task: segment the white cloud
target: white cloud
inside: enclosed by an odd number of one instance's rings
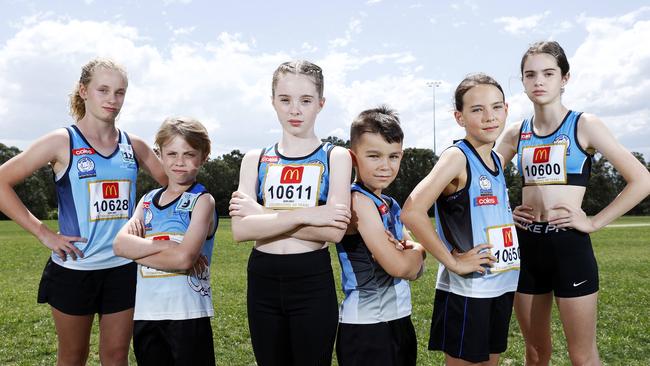
[[[357,18],[352,18],[348,24],[348,26],[345,32],[345,36],[341,38],[337,38],[333,40],[329,41],[330,46],[334,48],[340,48],[348,46],[352,41],[353,35],[360,33],[362,29],[361,26],[361,20]]]
[[[163,0],[163,4],[166,6],[174,4],[181,4],[185,5],[190,3],[193,1],[191,0]]]
[[[650,107],[647,102],[650,91],[650,44],[644,40],[650,39],[650,7],[644,7],[638,10],[618,17],[604,18],[594,18],[581,16],[578,23],[584,26],[588,33],[587,37],[570,58],[571,70],[571,79],[566,88],[565,98],[568,105],[580,110],[584,110],[598,115],[620,139],[625,140],[628,148],[635,151],[642,150],[646,154],[650,153],[648,142],[650,134]]]
[[[196,30],[196,26],[189,26],[191,27],[186,27],[174,28],[170,27],[170,29],[172,32],[174,36],[184,35],[188,35],[192,33]]]
[[[550,15],[550,11],[545,11],[544,13],[540,14],[533,15],[521,18],[522,17],[501,17],[494,20],[495,24],[496,23],[504,24],[504,30],[509,33],[516,35],[521,35],[528,31],[535,29],[540,24],[542,20]]]

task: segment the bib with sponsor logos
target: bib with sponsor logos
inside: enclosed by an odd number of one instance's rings
[[[503,293],[516,290],[518,278],[518,260],[513,257],[519,258],[518,247],[505,179],[499,157],[495,152],[491,152],[491,158],[494,169],[490,168],[482,159],[472,145],[467,140],[459,140],[450,148],[458,148],[465,155],[467,162],[466,166],[467,180],[465,187],[450,195],[439,197],[435,205],[437,232],[450,251],[466,252],[481,244],[489,243],[493,245],[492,252],[506,259],[493,268],[486,267],[486,274],[473,273],[462,276],[446,269],[444,265],[439,265],[437,284],[438,289],[469,297],[484,298],[499,296]]]
[[[567,184],[566,153],[567,145],[563,143],[555,143],[555,144],[531,146],[526,146],[522,148],[522,154],[521,158],[523,170],[521,172],[526,185]]]
[[[526,119],[522,123],[519,136],[517,160],[518,170],[522,177],[523,186],[540,185],[549,185],[553,184],[587,186],[591,169],[592,155],[586,152],[580,145],[577,138],[577,127],[581,112],[569,111],[562,122],[554,132],[546,136],[538,136],[534,131],[533,118]]]
[[[293,209],[319,206],[326,203],[329,184],[329,155],[334,146],[329,143],[324,143],[307,156],[292,158],[281,155],[277,150],[277,144],[264,149],[260,156],[258,171],[258,189],[257,196],[258,202],[268,208],[277,209]]]
[[[516,230],[514,224],[508,224],[506,225],[501,225],[488,227],[486,228],[488,243],[492,245],[491,252],[496,257],[496,261],[491,269],[491,273],[498,273],[520,268],[520,260],[519,245]]]
[[[112,154],[105,156],[92,147],[77,127],[73,125],[67,128],[70,139],[70,161],[66,170],[55,177],[55,185],[57,194],[59,214],[59,231],[64,235],[86,237],[88,242],[74,243],[84,254],[83,258],[63,261],[56,255],[52,254],[52,261],[69,269],[89,270],[116,267],[130,262],[130,260],[114,255],[112,244],[116,234],[131,216],[135,205],[135,188],[138,166],[128,135],[120,130],[118,142]],[[130,160],[125,162],[123,153],[127,149],[130,153]]]
[[[213,316],[210,267],[218,218],[215,211],[213,219],[215,223],[215,230],[209,233],[201,248],[201,254],[207,258],[208,266],[202,269],[199,274],[194,271],[166,270],[157,269],[142,265],[138,265],[135,311],[133,320],[173,320],[190,319]],[[199,197],[208,191],[200,184],[196,183],[176,199],[164,206],[158,204],[164,188],[156,189],[147,193],[143,198],[143,213],[145,232],[145,237],[155,240],[170,240],[181,244],[192,219],[192,212]]]
[[[318,205],[318,197],[317,192],[319,192],[324,168],[322,164],[287,165],[273,164],[268,164],[263,187],[264,191],[264,206],[276,209],[286,209],[310,207],[314,207]]]

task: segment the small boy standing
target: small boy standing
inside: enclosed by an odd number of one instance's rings
[[[410,318],[411,310],[410,288],[407,280],[416,280],[423,270],[424,249],[420,244],[413,242],[400,221],[400,206],[394,199],[381,193],[396,177],[401,162],[403,135],[397,113],[385,106],[363,111],[351,125],[351,150],[357,178],[352,185],[351,205],[352,217],[343,240],[336,245],[342,269],[342,285],[345,297],[340,309],[339,324],[336,346],[338,365],[416,365],[417,343],[414,328]]]

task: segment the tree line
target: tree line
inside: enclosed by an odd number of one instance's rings
[[[244,154],[238,150],[234,150],[229,153],[207,161],[200,170],[197,180],[207,188],[215,198],[217,210],[220,216],[228,216],[228,203],[232,192],[237,189],[239,177],[239,168]],[[610,203],[625,186],[625,181],[607,160],[598,153],[593,159],[591,176],[584,200],[582,209],[589,215],[593,215]],[[40,219],[57,219],[57,200],[52,171],[49,167],[43,167],[15,187],[17,194],[34,215]],[[406,148],[403,155],[400,171],[395,180],[385,192],[402,204],[415,186],[427,175],[438,160],[438,156],[430,149]],[[521,180],[514,165],[510,162],[504,171],[509,190],[509,198],[512,208],[521,203]],[[138,175],[137,190],[138,199],[146,192],[159,186],[150,176],[141,171]],[[9,147],[0,142],[0,165],[21,152],[17,147]],[[627,213],[630,215],[650,215],[650,196]],[[329,137],[323,140],[339,146],[349,147],[349,142],[335,137]],[[650,164],[645,161],[642,154],[633,151],[635,157],[650,170]],[[8,219],[1,212],[0,219]],[[433,217],[433,209],[428,213]]]

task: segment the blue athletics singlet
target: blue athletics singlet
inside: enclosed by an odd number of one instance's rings
[[[554,132],[546,136],[539,136],[534,133],[532,118],[522,121],[517,151],[517,157],[518,169],[522,176],[522,182],[523,186],[538,185],[548,185],[552,184],[586,186],[590,176],[592,155],[588,154],[580,145],[577,138],[577,127],[581,112],[569,111],[560,125]]]
[[[258,167],[258,186],[257,199],[260,204],[268,208],[277,209],[292,209],[318,206],[326,204],[329,186],[329,157],[334,146],[330,143],[323,143],[310,154],[304,157],[285,157],[278,152],[276,144],[263,150],[260,156]]]
[[[515,291],[517,287],[519,263],[519,251],[517,237],[509,203],[505,179],[498,155],[494,152],[490,152],[496,171],[488,168],[471,144],[465,140],[459,140],[451,148],[459,148],[467,159],[467,182],[464,188],[448,196],[440,196],[435,205],[437,232],[450,251],[454,249],[460,252],[465,252],[483,243],[493,244],[492,252],[498,259],[497,264],[484,275],[476,273],[461,276],[448,270],[441,264],[438,271],[437,289],[468,297],[487,298],[499,296],[506,292]]]
[[[119,266],[132,261],[115,255],[112,246],[116,234],[132,215],[135,200],[138,165],[130,140],[125,132],[119,131],[118,145],[112,155],[104,156],[93,149],[77,127],[73,125],[67,128],[70,138],[70,161],[66,170],[55,177],[55,184],[58,201],[58,216],[59,230],[62,235],[83,237],[88,239],[86,243],[74,243],[84,254],[84,258],[63,261],[52,252],[52,261],[64,267],[79,270],[94,270]]]
[[[372,324],[391,321],[405,317],[411,314],[411,298],[408,280],[393,277],[386,272],[372,256],[361,235],[357,233],[352,235],[345,235],[340,243],[336,244],[342,271],[342,286],[345,297],[340,307],[339,316],[340,323],[357,324]],[[383,195],[381,199],[358,183],[353,183],[352,192],[359,192],[370,198],[374,202],[381,217],[385,228],[391,232],[396,239],[401,240],[403,236],[403,225],[400,219],[401,208],[393,198]]]
[[[179,271],[175,272],[169,272],[138,265],[136,298],[134,320],[177,320],[190,319],[213,316],[212,296],[210,281],[210,267],[205,268],[203,272],[198,274],[191,274]],[[144,221],[146,233],[145,237],[155,240],[171,240],[181,243],[189,226],[192,211],[199,197],[208,191],[200,184],[196,183],[175,200],[163,206],[158,205],[159,200],[164,188],[159,188],[149,192],[143,198]],[[214,216],[214,231],[210,232],[202,246],[201,253],[211,262],[215,234],[218,222],[218,217],[215,211]]]

